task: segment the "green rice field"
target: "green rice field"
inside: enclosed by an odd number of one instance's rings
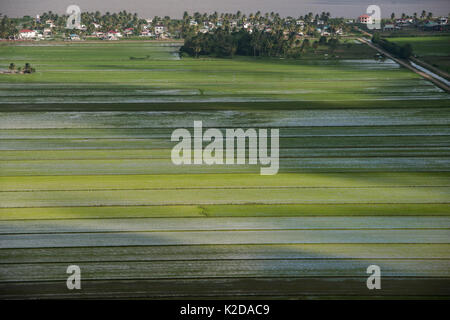
[[[12,61],[18,66],[28,62],[38,71],[33,74],[0,74],[0,298],[269,298],[449,298],[450,292],[450,96],[426,80],[389,60],[379,62],[367,56],[360,60],[338,59],[292,60],[237,57],[233,59],[180,58],[177,53],[180,43],[154,42],[0,44],[0,69],[6,69]],[[194,121],[202,121],[205,128],[276,128],[280,130],[280,169],[278,175],[261,176],[259,165],[173,165],[170,156],[175,143],[169,139],[175,128],[193,129]],[[65,287],[67,265],[78,264],[82,271],[82,290],[72,292]],[[381,266],[382,290],[369,290],[366,286],[368,265]]]
[[[405,37],[389,38],[389,40],[400,44],[410,43],[412,45],[414,54],[416,54],[421,59],[433,66],[444,71],[448,73],[450,72],[450,36],[446,35],[447,36],[439,36]]]

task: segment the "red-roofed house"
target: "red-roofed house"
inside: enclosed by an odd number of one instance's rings
[[[145,37],[147,37],[152,36],[151,32],[148,30],[144,30],[140,32],[140,36]]]
[[[362,15],[358,17],[358,22],[364,24],[372,24],[372,17],[366,14]]]
[[[19,38],[24,39],[31,39],[36,37],[36,31],[28,29],[23,29],[19,31]]]
[[[107,37],[110,40],[117,40],[122,37],[121,33],[113,30],[109,31],[108,30]]]

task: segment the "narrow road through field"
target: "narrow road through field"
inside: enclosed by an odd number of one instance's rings
[[[392,55],[386,51],[377,46],[371,42],[363,38],[358,38],[358,40],[376,50],[390,59],[394,61],[404,67],[416,73],[426,79],[432,82],[437,86],[447,92],[450,92],[450,87],[438,78],[431,76],[432,72],[426,73],[422,71],[408,63],[403,60],[396,58]]]

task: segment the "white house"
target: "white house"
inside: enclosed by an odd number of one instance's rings
[[[134,35],[133,34],[134,32],[134,28],[128,28],[124,30],[124,34],[128,36]]]
[[[394,24],[386,24],[383,29],[385,31],[392,31],[396,29]]]
[[[446,25],[448,22],[448,18],[444,17],[440,17],[438,20],[438,23],[441,25]]]
[[[49,19],[50,20],[46,20],[45,24],[46,22],[46,26],[47,24],[50,28],[54,28],[55,26],[54,21]]]
[[[44,28],[43,33],[44,37],[50,37],[52,34],[52,29],[50,28]]]
[[[162,25],[157,25],[153,28],[155,29],[155,34],[159,35],[164,33],[165,31],[165,27]]]
[[[22,39],[31,39],[36,38],[36,31],[34,30],[27,29],[23,29],[19,31],[19,38]]]
[[[79,41],[80,39],[79,35],[75,34],[71,34],[70,36],[70,40],[75,41]]]
[[[98,32],[96,31],[92,33],[92,35],[97,37],[100,38],[104,37],[104,33],[102,32]]]
[[[116,31],[110,30],[112,31],[108,31],[107,35],[106,35],[109,40],[117,40],[122,37],[121,33]]]
[[[397,19],[396,22],[397,25],[405,25],[409,24],[409,21],[406,19]]]
[[[140,36],[145,37],[151,37],[152,35],[152,33],[148,30],[146,29],[140,32]]]

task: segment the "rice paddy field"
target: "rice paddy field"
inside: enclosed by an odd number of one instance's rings
[[[431,65],[436,67],[448,73],[450,72],[450,38],[449,34],[444,36],[433,36],[411,37],[400,37],[388,38],[392,41],[401,44],[410,43],[413,48],[413,52],[423,60]]]
[[[0,73],[0,298],[28,298],[294,298],[448,298],[450,294],[450,95],[390,60],[375,61],[370,54],[357,60],[342,59],[288,60],[237,57],[233,59],[181,58],[177,54],[180,43],[154,42],[0,44],[0,69],[6,69],[11,62],[19,66],[28,62],[38,71],[30,75]],[[175,143],[169,139],[175,128],[193,129],[194,121],[201,121],[206,128],[278,128],[280,132],[280,170],[276,176],[262,176],[256,165],[173,165],[170,156]],[[73,263],[81,267],[82,289],[71,291],[66,288],[66,268]],[[371,265],[381,266],[381,290],[368,290],[366,268]]]

